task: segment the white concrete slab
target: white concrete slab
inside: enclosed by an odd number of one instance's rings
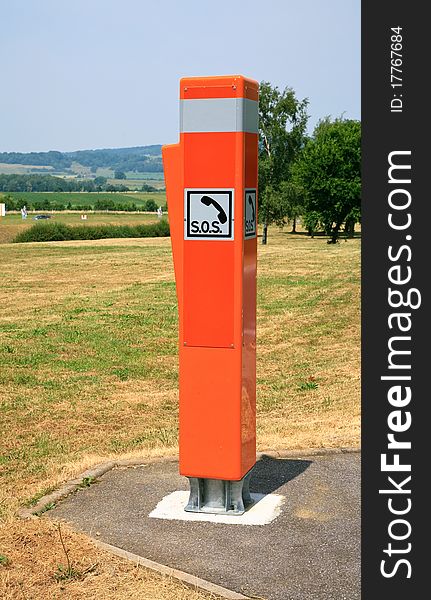
[[[283,496],[275,494],[251,494],[255,504],[242,515],[221,515],[202,513],[185,512],[184,508],[187,503],[189,496],[189,491],[176,491],[169,494],[162,499],[148,516],[154,518],[170,520],[193,521],[197,521],[217,523],[233,525],[265,525],[273,521],[281,512],[281,506],[284,500]]]

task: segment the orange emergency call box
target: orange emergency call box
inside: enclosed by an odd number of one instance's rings
[[[241,513],[250,500],[246,485],[256,458],[256,267],[257,241],[258,82],[241,76],[183,78],[180,83],[180,143],[162,147],[179,313],[179,451],[180,473],[191,480],[191,496],[186,510]]]

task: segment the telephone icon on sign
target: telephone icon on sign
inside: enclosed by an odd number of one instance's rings
[[[255,219],[255,209],[253,199],[254,198],[250,195],[248,195],[248,202],[251,208],[252,212],[252,220],[254,223]]]
[[[217,218],[221,224],[225,224],[227,221],[227,217],[226,213],[220,204],[215,200],[209,196],[205,195],[201,197],[201,203],[205,205],[205,206],[209,206],[212,205],[218,212]]]

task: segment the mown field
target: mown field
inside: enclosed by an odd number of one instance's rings
[[[121,203],[134,202],[138,207],[148,200],[153,199],[157,204],[162,206],[166,204],[166,192],[141,192],[137,191],[135,192],[6,192],[1,192],[3,196],[9,195],[16,200],[22,200],[30,205],[34,201],[38,201],[46,199],[53,203],[60,203],[66,205],[70,202],[72,206],[81,205],[93,205],[96,200],[107,200]],[[115,180],[116,183],[123,181],[125,180]]]
[[[81,213],[40,211],[34,214],[45,213],[52,215],[51,219],[44,221],[37,221],[33,220],[33,214],[29,213],[28,218],[23,221],[20,214],[7,214],[5,218],[0,218],[0,244],[9,243],[15,238],[17,234],[37,223],[42,224],[56,222],[64,223],[68,225],[134,225],[157,222],[158,218],[155,213],[117,213],[113,212],[87,213],[87,220],[81,220]]]
[[[0,174],[45,174],[49,173],[52,169],[48,166],[32,165],[27,165],[7,163],[0,163]]]
[[[129,189],[134,190],[140,190],[143,184],[145,183],[152,186],[153,188],[160,189],[165,187],[165,183],[164,181],[163,174],[159,173],[155,173],[147,174],[143,173],[141,174],[137,174],[129,173],[126,180],[112,178],[108,178],[108,183],[115,185],[126,185]],[[157,177],[157,175],[161,175],[161,177]]]
[[[0,247],[0,362],[0,517],[4,523],[0,536],[0,552],[10,564],[0,568],[0,596],[7,598],[150,598],[155,599],[206,598],[107,557],[89,545],[85,538],[66,530],[74,561],[82,571],[96,562],[96,567],[77,580],[58,583],[55,579],[56,564],[65,563],[55,526],[40,519],[30,526],[12,516],[20,504],[29,504],[62,481],[107,458],[174,454],[177,450],[177,315],[174,279],[169,239],[133,239],[29,244],[5,244]],[[360,239],[355,239],[328,246],[324,236],[313,239],[280,231],[270,228],[268,247],[259,246],[258,294],[257,429],[259,449],[354,446],[359,444],[359,285]]]

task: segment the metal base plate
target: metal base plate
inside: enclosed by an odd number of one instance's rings
[[[249,483],[252,471],[252,468],[241,480],[237,481],[188,477],[190,485],[190,495],[189,500],[184,510],[188,512],[198,512],[214,514],[241,515],[254,503],[249,490]]]

